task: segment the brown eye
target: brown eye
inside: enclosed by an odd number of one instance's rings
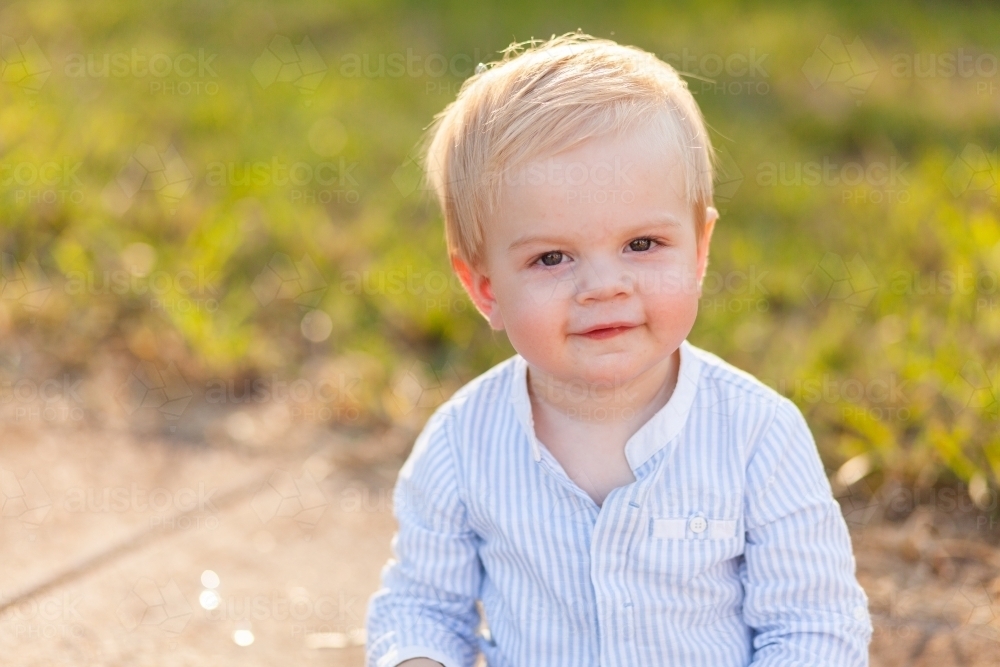
[[[651,239],[644,238],[642,239],[637,239],[630,242],[630,248],[634,251],[645,251],[651,248]]]
[[[545,254],[540,257],[540,259],[544,265],[549,266],[555,266],[562,262],[561,261],[564,254],[558,251],[554,251]]]

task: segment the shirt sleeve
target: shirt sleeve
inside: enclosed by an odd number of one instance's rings
[[[869,665],[868,649],[872,631],[867,595],[856,580],[856,564],[847,527],[824,470],[812,433],[797,405],[782,397],[773,420],[747,464],[746,543],[740,574],[745,590],[743,613],[745,623],[753,629],[753,667],[816,665],[859,667]]]
[[[381,570],[381,588],[370,598],[366,616],[367,643],[366,667],[391,667],[411,658],[428,657],[447,667],[472,667],[478,655],[478,643],[475,635],[480,619],[477,605],[482,577],[482,567],[477,548],[477,535],[468,527],[465,507],[461,499],[453,455],[448,438],[449,416],[440,410],[429,419],[400,471],[393,495],[394,514],[398,522],[398,530],[391,542],[393,555]]]

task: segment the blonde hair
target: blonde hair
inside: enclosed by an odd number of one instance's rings
[[[424,188],[434,191],[444,214],[447,250],[477,270],[485,265],[485,227],[498,209],[505,175],[531,160],[563,151],[591,137],[622,134],[645,123],[655,123],[666,150],[673,149],[681,158],[687,201],[693,205],[697,238],[700,243],[708,206],[712,206],[713,153],[702,115],[686,84],[673,67],[645,51],[577,32],[561,35],[535,46],[540,40],[512,44],[503,51],[503,58],[478,69],[464,82],[456,99],[435,116],[423,139]],[[525,43],[534,47],[522,52]]]

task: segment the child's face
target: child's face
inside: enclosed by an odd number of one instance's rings
[[[480,275],[456,258],[454,264],[473,300],[494,329],[505,329],[512,345],[533,367],[562,381],[608,386],[626,383],[672,354],[689,333],[695,321],[711,235],[717,213],[709,207],[701,245],[696,242],[693,208],[685,199],[680,165],[662,150],[657,151],[648,127],[628,136],[591,139],[556,156],[532,162],[505,181],[498,220],[486,231],[486,266]],[[629,328],[588,334],[595,327],[626,323]]]

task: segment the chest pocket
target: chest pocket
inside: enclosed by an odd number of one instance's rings
[[[666,539],[681,539],[712,540],[736,538],[737,519],[708,518],[700,514],[688,518],[651,518],[651,534],[653,538]]]
[[[655,623],[650,621],[646,630],[651,633],[656,631],[656,623],[662,623],[664,619],[681,626],[695,626],[712,624],[737,613],[742,599],[742,585],[739,578],[739,559],[744,543],[741,519],[705,510],[692,512],[685,516],[654,516],[649,518],[648,533],[637,553],[636,567],[643,571],[643,580],[651,585],[651,595],[643,597],[641,613],[637,618],[641,626],[646,622],[641,619],[658,619]]]

